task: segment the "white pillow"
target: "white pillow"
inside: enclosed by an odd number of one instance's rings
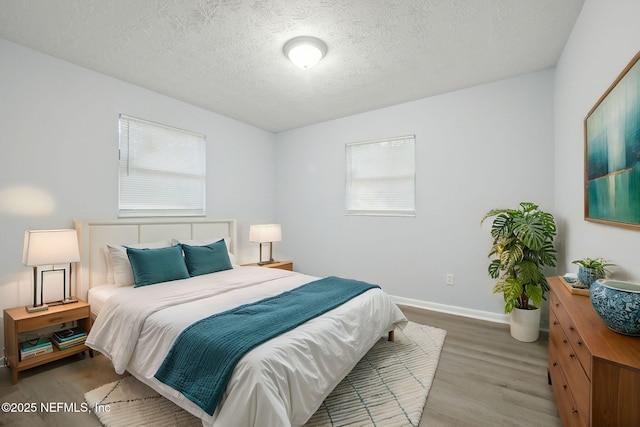
[[[177,240],[177,242],[191,246],[202,246],[214,243],[222,239],[224,239],[227,250],[229,251],[230,237],[220,237],[204,240]],[[235,256],[231,252],[228,252],[229,257],[232,265],[236,265]]]
[[[121,245],[107,245],[108,256],[107,267],[107,278],[110,284],[114,284],[117,286],[131,286],[135,284],[132,269],[126,251],[126,247]],[[151,243],[127,244],[126,246],[131,248],[142,249],[148,248],[151,249],[162,248],[174,246],[177,242],[173,239],[169,239]],[[111,267],[111,273],[109,270]]]
[[[111,285],[115,284],[114,277],[114,270],[112,260],[107,245],[104,245],[101,249],[101,251],[104,257],[106,266],[107,266],[107,284],[111,284]]]

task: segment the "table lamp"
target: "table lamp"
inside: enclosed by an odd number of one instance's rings
[[[45,272],[56,271],[64,271],[64,268],[60,269],[55,268],[55,264],[69,264],[69,276],[71,281],[71,264],[80,260],[78,243],[76,230],[70,229],[63,229],[59,230],[25,230],[23,257],[23,264],[33,267],[33,290],[34,294],[33,305],[25,307],[28,312],[42,311],[48,309],[48,305],[43,302],[43,281]],[[66,274],[63,274],[64,299],[50,304],[53,305],[77,302],[77,299],[71,298],[67,292],[66,279]],[[41,269],[40,286],[40,304],[37,300],[37,278],[38,266],[51,265],[51,269],[47,270]]]
[[[281,228],[281,224],[259,224],[259,225],[250,225],[250,236],[249,238],[250,242],[259,243],[260,245],[260,258],[258,265],[270,264],[275,262],[272,255],[273,253],[273,242],[277,242],[282,240]],[[270,259],[267,261],[262,261],[262,243],[269,243],[270,247]]]

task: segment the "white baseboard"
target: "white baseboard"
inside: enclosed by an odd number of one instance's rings
[[[493,322],[496,323],[509,324],[509,315],[496,313],[443,304],[396,296],[390,295],[393,301],[398,304],[408,306],[439,312],[466,317]]]

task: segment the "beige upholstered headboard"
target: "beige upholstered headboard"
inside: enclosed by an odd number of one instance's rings
[[[206,240],[214,238],[230,238],[229,251],[234,255],[236,250],[236,220],[195,219],[191,218],[173,219],[127,219],[102,221],[98,220],[75,220],[75,225],[78,235],[81,259],[76,271],[76,282],[75,295],[86,301],[88,290],[92,287],[107,283],[107,267],[102,248],[108,244],[117,244],[122,245],[140,243],[148,243],[171,238],[183,240]]]

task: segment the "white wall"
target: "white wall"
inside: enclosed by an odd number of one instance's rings
[[[23,234],[26,229],[72,228],[75,218],[112,219],[117,217],[118,191],[118,114],[122,113],[207,134],[207,216],[238,219],[239,261],[253,261],[257,256],[257,246],[248,242],[249,223],[275,221],[275,138],[273,134],[68,63],[0,39],[0,188],[0,309],[29,304],[32,299],[32,277],[30,268],[22,265]]]
[[[482,216],[491,208],[516,207],[520,201],[532,201],[553,213],[554,164],[553,159],[553,69],[520,77],[420,100],[282,133],[277,135],[277,216],[283,227],[283,241],[276,244],[275,253],[294,260],[295,269],[316,275],[340,275],[378,283],[391,295],[501,314],[504,308],[502,298],[491,293],[493,282],[487,275],[490,223],[480,226]],[[417,192],[417,213],[416,218],[344,216],[344,143],[416,134]],[[455,275],[455,286],[444,285],[447,272]]]
[[[636,262],[640,232],[583,222],[583,118],[640,47],[639,4],[636,0],[587,0],[555,72],[551,70],[420,100],[274,135],[215,114],[0,40],[0,236],[0,309],[28,304],[32,296],[30,270],[21,264],[23,230],[72,226],[73,218],[115,218],[117,214],[117,115],[124,113],[204,133],[208,139],[208,183],[207,206],[209,216],[239,219],[240,261],[256,258],[256,246],[247,242],[249,223],[276,221],[283,223],[283,242],[274,244],[275,257],[293,259],[297,270],[317,275],[336,274],[380,283],[392,295],[501,314],[501,298],[491,294],[492,280],[487,276],[488,224],[481,228],[478,220],[493,207],[514,207],[521,200],[533,200],[556,216],[561,233],[558,244],[563,262],[558,271],[573,268],[566,262],[582,256],[604,256],[621,265],[615,276],[640,280],[640,265]],[[416,218],[350,217],[344,215],[344,143],[409,134],[417,135],[417,214]],[[456,274],[454,287],[444,285],[446,272]],[[41,196],[31,199],[26,189],[37,190]],[[20,200],[9,199],[17,188]]]
[[[620,266],[611,272],[618,278],[640,281],[640,265],[638,258],[640,243],[640,231],[587,222],[583,221],[584,138],[583,119],[640,48],[640,26],[637,21],[640,14],[640,2],[636,0],[587,0],[577,21],[557,67],[555,87],[555,153],[556,163],[555,204],[558,212],[567,224],[564,230],[564,269],[571,271],[577,270],[569,261],[584,257],[605,257]]]

